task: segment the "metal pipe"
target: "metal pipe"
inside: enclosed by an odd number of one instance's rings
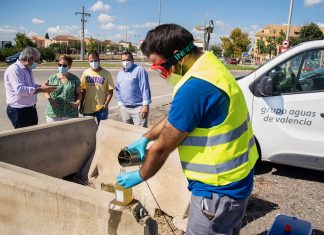
[[[290,27],[292,14],[293,4],[293,0],[290,0],[290,7],[288,19],[288,23],[286,36],[286,40],[289,40]]]

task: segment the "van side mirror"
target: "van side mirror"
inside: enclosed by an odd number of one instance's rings
[[[261,78],[259,85],[259,91],[262,96],[272,96],[274,92],[273,80],[274,79],[268,76],[265,76]]]

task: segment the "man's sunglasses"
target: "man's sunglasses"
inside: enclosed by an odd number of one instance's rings
[[[61,67],[67,67],[69,65],[63,64],[59,64],[58,62],[58,66]]]

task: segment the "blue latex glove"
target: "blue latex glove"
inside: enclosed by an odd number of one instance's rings
[[[129,188],[135,186],[140,183],[144,181],[143,180],[140,175],[138,170],[135,171],[127,172],[121,173],[121,174],[117,176],[117,183],[121,186],[126,187],[124,188]]]
[[[141,162],[143,162],[145,158],[145,153],[146,147],[150,140],[144,137],[142,137],[127,147],[128,150],[135,150],[139,152],[140,154],[140,158]]]

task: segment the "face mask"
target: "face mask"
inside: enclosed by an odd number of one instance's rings
[[[69,68],[66,66],[67,67],[59,66],[58,69],[59,73],[64,74],[66,74],[68,72]]]
[[[32,69],[35,69],[37,67],[37,63],[33,62],[33,64],[28,66],[30,67],[28,68]]]
[[[93,69],[97,69],[99,66],[99,62],[97,61],[92,61],[94,62],[90,62],[90,67]]]
[[[180,74],[172,73],[168,76],[166,80],[169,85],[174,86],[181,80],[183,76],[182,75],[182,63],[181,65]]]
[[[125,60],[127,61],[122,61],[122,65],[125,69],[129,69],[132,65],[133,63],[130,61]]]

